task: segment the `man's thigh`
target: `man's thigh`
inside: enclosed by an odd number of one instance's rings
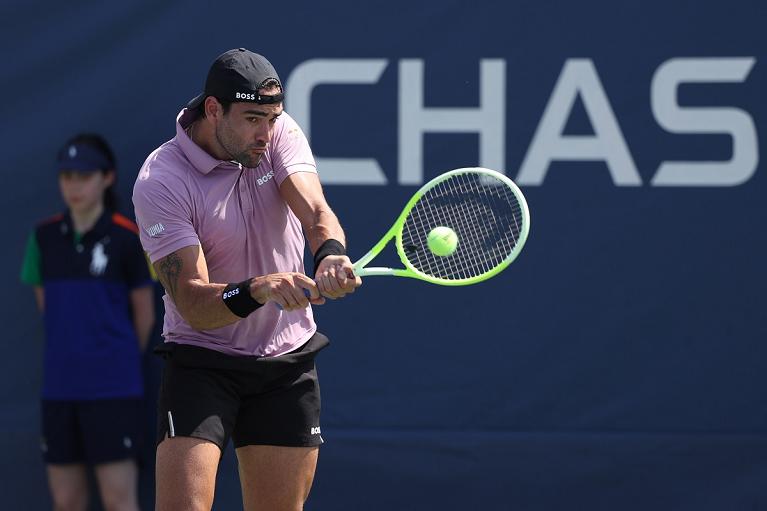
[[[303,509],[303,505],[308,496],[313,480],[317,463],[319,447],[288,447],[261,445],[250,445],[236,449],[245,511],[298,511]]]
[[[190,437],[165,438],[157,447],[156,460],[156,511],[175,511],[179,510],[198,511],[209,511],[212,507],[217,469],[222,452],[217,445],[207,440]]]
[[[156,455],[156,509],[161,511],[200,510],[209,511],[212,505],[215,487],[216,474],[221,455],[231,433],[239,405],[239,398],[226,371],[180,363],[174,359],[175,354],[166,360],[158,401],[158,441]]]

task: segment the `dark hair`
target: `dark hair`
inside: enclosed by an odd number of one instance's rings
[[[261,84],[260,89],[264,89],[277,88],[282,92],[282,87],[280,83],[277,79],[273,78],[270,78],[266,80]]]
[[[105,174],[112,170],[116,176],[117,162],[113,151],[104,137],[98,134],[92,133],[80,133],[68,140],[65,145],[83,144],[88,145],[102,153],[108,162],[110,168],[100,170]],[[110,211],[117,211],[119,205],[119,201],[115,189],[115,182],[104,191],[104,207]]]

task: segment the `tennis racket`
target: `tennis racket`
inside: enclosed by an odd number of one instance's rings
[[[375,246],[354,264],[354,274],[361,276],[387,276],[410,277],[442,285],[458,286],[474,284],[495,276],[515,260],[525,244],[530,229],[530,215],[526,201],[520,189],[507,177],[499,172],[483,168],[461,168],[444,173],[422,186],[408,202],[394,224]],[[448,255],[438,256],[429,247],[430,232],[434,236],[434,229],[446,227],[453,231],[454,250]],[[366,267],[393,238],[404,268]]]

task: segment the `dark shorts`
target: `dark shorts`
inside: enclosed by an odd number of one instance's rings
[[[235,448],[248,445],[317,446],[323,442],[320,433],[320,391],[314,359],[317,353],[330,343],[324,335],[317,333],[298,350],[278,357],[236,357],[200,347],[170,343],[166,343],[157,350],[166,359],[158,401],[158,445],[167,436],[195,437],[211,441],[220,447],[222,451],[231,437]]]
[[[82,401],[64,401],[42,400],[42,431],[41,448],[45,462],[49,464],[62,464],[83,463],[92,465],[138,458],[143,438],[143,427],[144,407],[142,398],[119,398]]]

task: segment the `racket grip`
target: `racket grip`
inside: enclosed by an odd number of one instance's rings
[[[311,298],[311,294],[309,290],[304,288],[302,288],[302,290],[304,294],[307,298]],[[278,309],[283,310],[282,306],[278,303],[275,303]]]

